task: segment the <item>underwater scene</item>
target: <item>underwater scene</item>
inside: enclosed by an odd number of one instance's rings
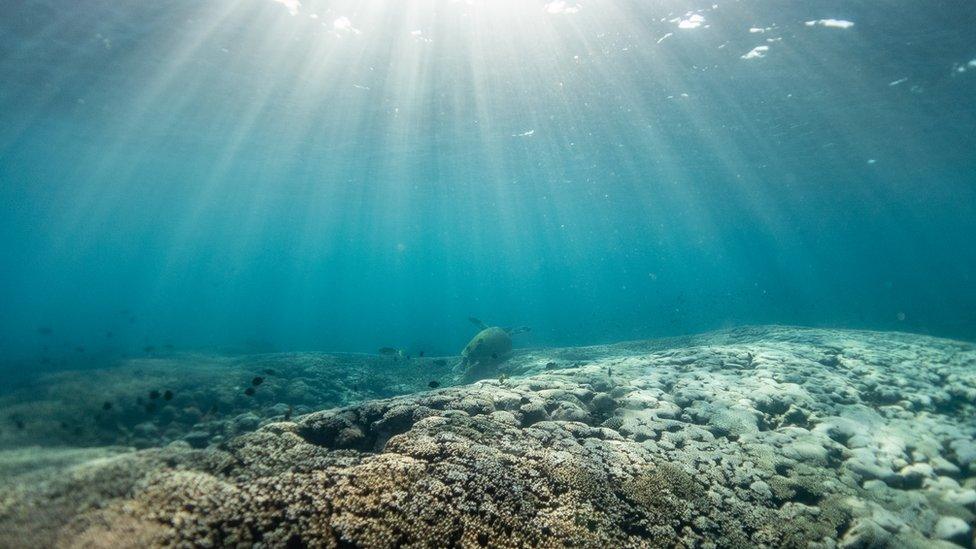
[[[976,2],[966,1],[580,0],[3,0],[0,4],[0,547],[194,547],[975,548],[976,515]]]

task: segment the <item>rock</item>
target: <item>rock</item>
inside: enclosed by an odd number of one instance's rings
[[[951,489],[943,491],[942,500],[952,505],[969,508],[972,510],[976,510],[976,490],[972,489]]]
[[[921,487],[924,480],[935,478],[935,472],[932,466],[927,463],[916,463],[903,467],[898,474],[901,477],[903,486],[910,488],[917,488]]]
[[[842,549],[866,549],[878,547],[885,547],[892,536],[889,532],[873,521],[868,519],[859,519],[854,524],[843,536],[840,540],[837,546]]]
[[[971,528],[965,521],[957,517],[945,516],[938,520],[933,531],[933,536],[937,539],[948,541],[961,545],[969,545],[972,541],[970,538]]]
[[[183,440],[194,448],[202,448],[206,447],[211,435],[209,432],[203,431],[193,431],[183,436]]]
[[[520,424],[518,420],[513,413],[503,410],[492,412],[489,416],[492,420],[507,425],[513,426],[517,426]]]
[[[257,428],[261,422],[261,418],[253,413],[249,412],[244,414],[241,414],[233,418],[232,422],[234,431],[237,433],[243,433],[251,431]]]
[[[579,406],[569,402],[563,401],[558,406],[551,414],[552,419],[560,421],[575,421],[584,423],[588,423],[590,419],[589,414]]]
[[[549,415],[541,401],[537,401],[521,405],[519,409],[522,415],[522,423],[525,427],[541,421],[545,421],[549,419]]]
[[[878,479],[887,482],[892,482],[895,477],[895,474],[890,467],[881,462],[875,452],[868,448],[858,448],[851,451],[852,457],[845,462],[845,466],[865,480]]]
[[[769,485],[765,482],[761,480],[756,480],[749,485],[750,489],[754,492],[766,499],[772,498],[772,492]]]
[[[931,460],[931,464],[937,474],[948,476],[955,476],[960,474],[961,472],[960,468],[946,459],[937,456]]]
[[[135,425],[133,430],[136,435],[145,439],[152,439],[158,437],[159,433],[158,427],[153,423],[148,421]]]
[[[955,461],[959,466],[971,472],[976,471],[975,463],[976,465],[976,441],[969,439],[959,439],[951,442],[949,446],[954,455]]]
[[[592,410],[597,413],[607,413],[613,410],[616,405],[616,403],[610,395],[606,393],[597,393],[592,397],[591,404]]]
[[[292,408],[288,405],[284,403],[279,402],[274,405],[267,410],[267,415],[272,416],[282,416],[287,414]]]

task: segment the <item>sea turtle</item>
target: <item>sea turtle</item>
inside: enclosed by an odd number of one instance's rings
[[[458,366],[465,381],[472,381],[489,377],[494,377],[497,373],[497,366],[508,358],[512,349],[512,335],[529,331],[528,327],[513,327],[505,328],[494,326],[488,326],[476,318],[468,318],[481,329],[467,345],[461,353],[461,360]]]

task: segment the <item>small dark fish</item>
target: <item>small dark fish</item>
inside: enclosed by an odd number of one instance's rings
[[[76,352],[80,353],[84,353],[85,351],[85,347],[81,346],[76,346],[75,349]]]
[[[268,368],[269,369],[264,369],[263,372],[264,373],[268,375],[276,375],[276,374],[275,370]]]
[[[254,387],[249,387],[244,390],[244,394],[248,396],[252,396],[256,393]]]
[[[112,338],[113,336],[114,335],[112,331],[106,331],[105,333],[105,337],[108,338]]]
[[[390,347],[383,347],[378,350],[379,354],[384,355],[390,356],[391,355],[396,355],[398,352],[398,350],[394,348]]]
[[[433,380],[428,383],[428,387],[432,389],[435,389],[439,387],[440,385],[441,384],[437,381]]]
[[[150,402],[145,405],[145,409],[146,413],[151,414],[155,413],[156,409],[156,405],[154,402]]]
[[[25,428],[25,424],[23,420],[17,419],[14,422],[14,423],[18,430],[22,430]]]
[[[425,353],[422,349],[418,354],[418,357],[424,357]]]
[[[557,363],[555,362],[548,362],[545,367],[546,370],[553,370],[557,368]]]
[[[150,400],[155,400],[159,398],[161,393],[157,390],[151,390],[148,395]]]
[[[494,359],[497,359],[498,358],[498,354],[496,353],[494,353],[490,356]]]
[[[164,344],[164,348],[168,350],[172,350],[174,349],[174,345],[167,343],[168,344]]]
[[[260,376],[257,376],[253,378],[251,382],[254,387],[261,385],[264,381],[264,378]]]
[[[155,351],[155,347],[150,345],[151,346],[145,346],[143,349],[144,352],[148,354],[153,352]]]
[[[469,317],[468,320],[472,323],[480,327],[484,327],[484,323],[480,320],[474,317]]]
[[[42,326],[37,328],[37,333],[42,336],[49,336],[54,333],[53,332],[52,328],[51,328],[47,326]]]
[[[217,413],[218,412],[218,408],[217,404],[212,404],[207,413],[212,415]]]
[[[163,399],[167,401],[169,401],[173,399],[174,393],[170,390],[166,390],[163,394]]]
[[[67,430],[69,426],[68,425],[66,422],[62,421],[61,423],[60,421],[60,427],[63,429]]]
[[[607,372],[608,377],[611,376],[612,376],[612,369],[608,365]]]
[[[434,365],[439,366],[446,366],[447,362],[445,359],[435,359],[433,362]]]
[[[103,403],[102,408],[103,410],[107,411],[112,409],[113,405],[111,402],[107,401]]]
[[[293,407],[289,405],[288,409],[285,414],[284,418],[286,421],[291,419],[293,411]]]

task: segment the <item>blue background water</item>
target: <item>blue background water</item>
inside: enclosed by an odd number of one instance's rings
[[[146,346],[237,350],[306,349],[369,351],[387,345],[455,354],[475,331],[466,318],[535,328],[516,345],[573,345],[685,333],[749,323],[781,323],[913,331],[976,339],[976,70],[975,5],[971,2],[760,2],[712,3],[582,1],[561,6],[526,0],[304,3],[293,16],[287,5],[269,0],[132,2],[7,0],[0,7],[0,344],[7,359],[139,353]],[[849,29],[804,24],[829,17],[855,22]],[[679,27],[696,10],[705,20],[696,28]],[[741,58],[759,44],[770,47],[763,58]]]

